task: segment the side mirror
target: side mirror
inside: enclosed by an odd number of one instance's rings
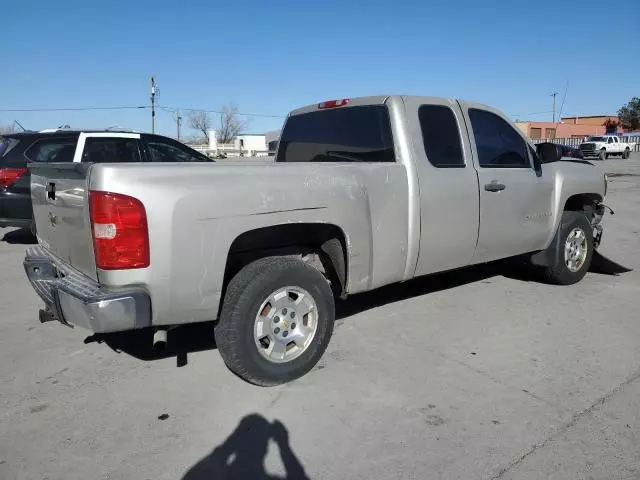
[[[536,144],[536,150],[540,158],[542,163],[551,163],[559,161],[562,157],[562,147],[556,144],[548,142]]]

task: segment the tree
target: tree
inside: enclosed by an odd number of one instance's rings
[[[224,144],[231,143],[235,137],[243,131],[247,127],[250,122],[249,120],[241,120],[238,111],[238,106],[234,104],[227,104],[220,107],[220,121],[217,132],[217,139],[219,143]],[[214,128],[211,116],[207,111],[197,110],[188,114],[189,126],[193,129],[201,132],[208,143],[209,139],[209,132]]]
[[[239,117],[238,106],[234,104],[228,104],[221,107],[220,118],[220,125],[218,133],[218,141],[223,144],[231,143],[236,136],[242,132],[249,124],[251,120],[241,120]]]
[[[623,128],[630,131],[634,131],[640,129],[640,97],[633,97],[630,101],[619,109],[618,116],[621,124]]]
[[[13,124],[4,125],[0,125],[0,136],[17,132],[18,131],[14,122]]]
[[[612,133],[616,133],[618,130],[619,125],[620,127],[620,122],[612,119],[607,119],[603,124],[604,127],[605,125],[606,133],[608,134]]]
[[[209,132],[212,128],[212,122],[209,114],[205,111],[191,111],[188,115],[189,126],[193,129],[198,131],[202,133],[208,142],[209,140]]]

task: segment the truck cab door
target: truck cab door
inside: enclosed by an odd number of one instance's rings
[[[476,263],[495,260],[538,250],[544,248],[553,227],[552,208],[554,185],[552,175],[541,166],[535,164],[532,150],[522,133],[502,114],[485,106],[461,103],[471,140],[475,167],[478,173],[480,206],[480,219],[479,236],[474,258]]]
[[[477,175],[472,160],[470,145],[461,111],[456,102],[426,97],[403,97],[407,118],[407,123],[419,188],[420,229],[419,250],[415,273],[416,276],[452,269],[468,265],[472,262],[478,235],[479,205]]]

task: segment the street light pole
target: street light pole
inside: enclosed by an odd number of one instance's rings
[[[553,108],[552,110],[553,114],[552,118],[552,122],[555,123],[555,102],[558,92],[553,92],[553,93],[549,95],[553,97]]]
[[[159,91],[156,85],[155,78],[155,76],[151,76],[151,97],[150,95],[151,103],[152,128],[152,133],[155,133],[155,98]]]

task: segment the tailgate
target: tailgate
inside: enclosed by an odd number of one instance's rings
[[[36,223],[38,242],[51,253],[67,264],[91,278],[97,281],[97,274],[93,246],[93,239],[89,217],[88,196],[88,188],[90,165],[79,163],[40,164],[30,163],[29,168],[31,172],[31,193],[34,218]]]

